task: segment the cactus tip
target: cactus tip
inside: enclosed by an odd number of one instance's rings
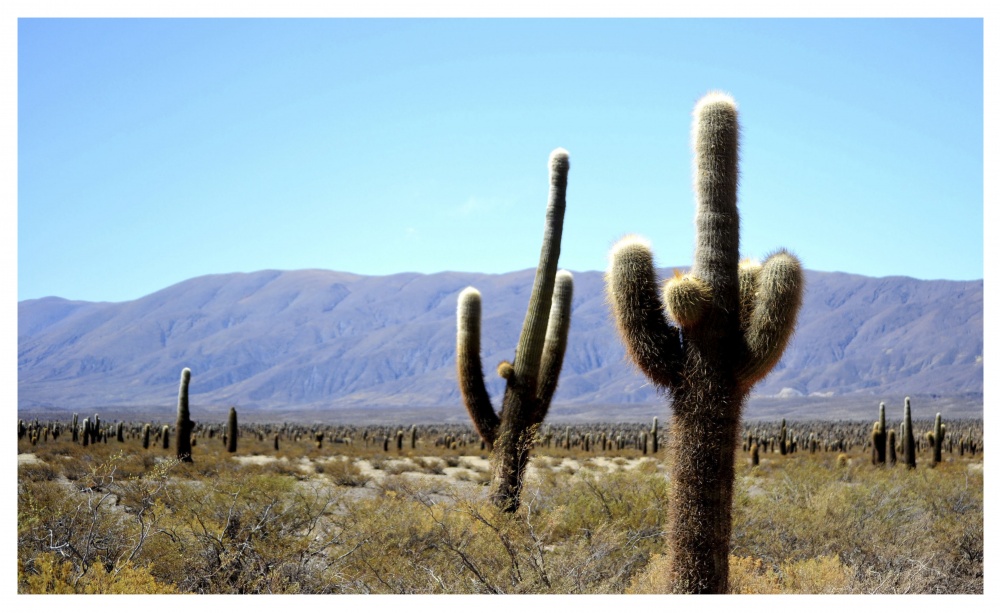
[[[553,150],[550,154],[549,161],[550,167],[553,171],[557,169],[564,169],[568,167],[569,163],[569,152],[565,149],[560,147]]]
[[[725,92],[716,90],[717,91],[711,91],[703,96],[697,103],[694,110],[696,116],[700,114],[706,107],[719,104],[723,104],[736,109],[737,105],[733,96]]]
[[[649,240],[636,234],[628,234],[619,239],[613,246],[610,252],[610,256],[613,261],[621,252],[628,250],[639,249],[645,251],[651,251],[651,244]]]

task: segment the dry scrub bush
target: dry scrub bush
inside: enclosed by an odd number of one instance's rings
[[[804,457],[787,459],[773,468],[763,481],[739,478],[734,506],[733,555],[758,559],[773,569],[796,562],[829,560],[835,557],[852,573],[846,587],[830,566],[798,567],[800,573],[829,574],[827,583],[801,579],[797,589],[828,593],[981,593],[983,584],[983,475],[969,471],[963,463],[944,463],[932,469],[919,467],[915,470],[864,467],[831,467]]]
[[[316,472],[323,475],[336,485],[350,487],[364,487],[370,481],[355,464],[350,458],[336,458],[317,462],[314,467]]]
[[[437,461],[411,456],[406,462],[425,474],[385,475],[368,484],[353,457],[331,452],[316,459],[316,472],[295,469],[301,456],[256,466],[229,456],[220,441],[199,439],[193,464],[178,464],[165,452],[125,441],[126,454],[103,444],[38,455],[44,464],[23,464],[18,471],[18,590],[31,593],[171,593],[664,593],[668,487],[661,462],[646,460],[626,470],[624,459],[610,472],[581,457],[574,475],[559,469],[568,457],[537,456],[524,487],[521,510],[508,517],[485,502],[484,474],[456,453]],[[872,467],[867,461],[837,468],[836,453],[775,457],[753,469],[738,462],[730,582],[736,593],[983,593],[983,476],[957,460],[911,470]],[[464,467],[474,481],[448,480],[433,474],[441,464]],[[396,457],[379,451],[364,455],[387,467]]]

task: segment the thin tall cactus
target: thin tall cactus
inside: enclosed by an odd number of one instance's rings
[[[228,415],[227,430],[228,437],[226,441],[227,452],[231,453],[235,453],[237,449],[238,428],[237,413],[235,407],[231,407]]]
[[[191,373],[190,368],[183,368],[179,388],[176,427],[176,440],[175,445],[177,458],[182,462],[193,462],[192,455],[191,435],[195,424],[190,418],[188,392]]]
[[[572,275],[566,271],[557,271],[565,206],[569,156],[565,150],[557,149],[549,156],[550,189],[542,248],[527,312],[512,364],[504,360],[497,371],[507,382],[500,415],[495,412],[486,389],[480,356],[481,294],[470,286],[459,295],[457,314],[457,346],[456,359],[460,391],[472,422],[479,434],[493,450],[491,454],[492,479],[490,483],[489,500],[502,511],[513,512],[518,508],[523,477],[536,430],[545,417],[555,391],[565,352],[569,326],[573,284]]]
[[[878,428],[882,435],[877,439],[873,438],[873,441],[876,464],[884,464],[886,461],[887,431],[888,433],[885,415],[885,403],[880,401],[879,410]]]
[[[661,298],[650,244],[635,235],[626,236],[613,247],[606,279],[609,302],[629,357],[657,387],[670,393],[673,407],[668,448],[673,459],[669,513],[669,579],[674,593],[727,593],[735,456],[742,405],[751,388],[776,365],[792,333],[802,299],[803,279],[798,259],[781,249],[759,264],[740,261],[737,192],[739,126],[735,101],[726,94],[710,93],[699,101],[695,109],[694,129],[696,212],[696,247],[691,271],[667,281]]]
[[[932,466],[936,465],[942,461],[942,447],[945,434],[945,426],[942,424],[941,413],[936,413],[934,426],[931,443],[933,445]]]
[[[902,424],[902,439],[904,463],[907,468],[916,468],[916,449],[915,440],[912,428],[910,398],[906,397],[904,401],[904,418]]]

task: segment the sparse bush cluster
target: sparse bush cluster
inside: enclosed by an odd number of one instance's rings
[[[195,462],[181,464],[172,450],[142,445],[142,423],[122,422],[124,441],[83,445],[64,435],[33,446],[26,436],[18,442],[18,590],[23,593],[654,593],[667,591],[663,570],[669,546],[664,533],[669,505],[668,458],[634,449],[586,451],[582,444],[549,447],[539,439],[516,514],[501,513],[485,498],[490,475],[486,456],[472,438],[461,448],[435,443],[440,436],[460,440],[472,431],[450,426],[418,425],[418,446],[385,452],[380,444],[364,447],[364,430],[371,438],[410,427],[334,426],[242,423],[239,451],[231,455],[219,438],[220,425],[196,424]],[[916,470],[885,470],[872,466],[861,438],[849,448],[781,453],[769,449],[759,467],[737,462],[730,582],[735,593],[983,593],[983,492],[981,446],[975,456],[944,453],[941,463],[931,469],[932,449],[923,448]],[[648,424],[571,425],[569,438],[580,440],[589,432],[650,432]],[[863,424],[788,423],[787,431],[856,432]],[[24,423],[25,431],[47,426],[67,431],[68,422]],[[780,424],[757,423],[747,429],[779,435]],[[316,449],[313,430],[325,432],[323,449]],[[284,436],[280,451],[273,448],[273,433]],[[553,436],[565,436],[565,425],[551,428]],[[982,431],[980,421],[961,426]],[[892,539],[885,538],[886,526],[894,526]]]

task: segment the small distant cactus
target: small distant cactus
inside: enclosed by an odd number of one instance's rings
[[[873,427],[871,435],[872,449],[872,464],[877,466],[885,464],[885,452],[887,432],[884,429],[884,424],[880,421],[875,421]]]
[[[573,282],[570,272],[557,270],[565,208],[569,156],[564,149],[556,149],[549,157],[550,189],[542,248],[527,311],[512,363],[503,362],[497,372],[507,381],[499,416],[494,410],[485,385],[480,356],[481,294],[474,288],[466,288],[458,298],[456,361],[460,391],[472,422],[481,437],[492,446],[489,499],[494,506],[506,512],[517,510],[530,449],[539,426],[545,418],[556,388],[566,348],[569,327]]]
[[[907,468],[916,468],[916,445],[912,427],[910,402],[910,398],[906,397],[904,401],[904,417],[902,425],[903,449],[904,463]]]
[[[942,423],[941,413],[936,413],[934,428],[931,434],[931,438],[930,440],[933,447],[932,464],[933,467],[942,461],[942,447],[945,434],[945,427]]]
[[[884,464],[886,460],[886,448],[887,442],[886,438],[887,430],[885,414],[885,406],[884,402],[880,402],[879,409],[878,429],[881,434],[877,437],[873,434],[872,442],[875,449],[875,464]]]
[[[654,416],[650,433],[652,445],[652,452],[655,456],[659,449],[658,440],[658,417]]]
[[[887,435],[887,447],[888,461],[889,465],[893,466],[897,463],[896,440],[896,433],[894,429],[889,429]]]
[[[73,413],[72,418],[72,429],[71,434],[72,442],[76,443],[79,439],[78,424],[78,413]]]
[[[228,453],[234,453],[237,451],[238,425],[237,412],[235,407],[231,407],[228,414],[226,448]]]
[[[86,447],[90,444],[91,432],[89,418],[84,418],[82,425],[82,446]]]
[[[751,466],[758,466],[760,462],[759,452],[759,448],[757,442],[753,441],[750,446],[751,462]]]
[[[191,437],[195,423],[190,419],[188,391],[191,374],[190,368],[183,368],[181,375],[178,397],[178,402],[176,424],[176,456],[182,462],[193,463]]]
[[[162,447],[164,449],[170,449],[170,444],[169,425],[163,425],[161,429],[161,435]]]

